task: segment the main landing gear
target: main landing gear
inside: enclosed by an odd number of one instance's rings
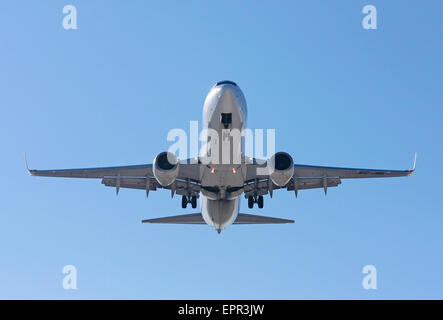
[[[261,195],[257,197],[249,196],[248,199],[248,206],[249,208],[253,208],[255,202],[256,204],[257,202],[258,208],[263,208],[264,204],[264,199],[262,195]]]
[[[182,196],[182,208],[186,208],[188,203],[191,203],[192,208],[196,208],[197,206],[197,197],[195,196]]]

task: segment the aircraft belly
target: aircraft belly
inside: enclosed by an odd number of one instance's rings
[[[239,203],[239,198],[228,200],[223,199],[221,200],[211,200],[204,196],[201,196],[201,204],[202,214],[204,219],[206,223],[214,227],[219,231],[223,229],[233,223],[237,217],[238,213]]]

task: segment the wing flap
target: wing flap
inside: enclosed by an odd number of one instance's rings
[[[162,187],[155,178],[149,178],[150,180],[148,184],[146,178],[134,178],[126,177],[120,179],[120,188],[125,188],[146,190],[148,185],[150,190],[154,191],[158,188],[168,189],[170,190],[172,189],[172,185],[166,187]],[[175,193],[179,195],[194,196],[198,197],[201,187],[197,184],[193,182],[189,182],[180,180],[175,180]],[[102,184],[109,187],[117,187],[117,178],[114,177],[102,178]]]
[[[161,187],[157,182],[155,178],[149,178],[149,183],[147,183],[147,178],[132,178],[126,177],[120,179],[120,188],[125,188],[145,190],[147,189],[147,186],[149,186],[149,190],[156,191],[158,187]],[[102,178],[102,184],[109,187],[116,187],[117,185],[117,178],[112,177]]]
[[[245,197],[257,195],[264,195],[268,194],[269,190],[269,184],[268,179],[258,181],[257,183],[250,183],[244,186],[244,191]],[[324,188],[324,183],[323,178],[312,177],[314,178],[297,178],[297,189],[300,190],[320,188]],[[327,187],[336,187],[341,184],[340,178],[326,177],[326,183]],[[294,190],[294,179],[291,179],[285,187],[288,191]],[[282,188],[273,184],[273,190],[277,190]]]
[[[297,189],[300,190],[309,189],[320,188],[324,188],[324,178],[297,178]],[[326,177],[326,187],[336,187],[341,184],[341,182],[340,178],[336,178]],[[291,179],[291,180],[287,185],[286,187],[288,191],[290,190],[294,190],[294,179]]]

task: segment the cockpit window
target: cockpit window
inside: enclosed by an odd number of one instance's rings
[[[223,81],[218,82],[217,81],[216,86],[224,84],[230,84],[236,86],[238,85],[235,83],[235,82],[227,80],[225,80]]]

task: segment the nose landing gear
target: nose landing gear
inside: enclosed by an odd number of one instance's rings
[[[257,197],[249,196],[248,199],[248,208],[253,208],[255,202],[256,204],[257,202],[258,208],[263,208],[264,204],[264,199],[262,195],[261,195]]]
[[[182,208],[186,208],[188,203],[191,203],[192,208],[196,208],[197,206],[197,197],[195,196],[187,196],[183,195],[182,198]]]

